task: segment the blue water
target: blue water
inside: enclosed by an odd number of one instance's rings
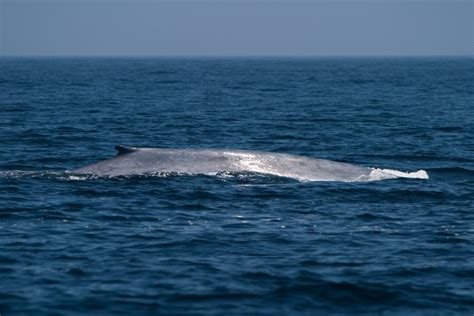
[[[472,315],[474,308],[474,66],[473,58],[219,59],[5,59],[0,59],[0,314],[5,315],[28,314],[68,315],[97,314],[147,315],[152,314],[273,314],[302,315],[328,314],[439,315]],[[64,170],[80,167],[115,155],[114,146],[118,144],[147,147],[200,148],[230,148],[287,153],[405,171],[426,170],[431,179],[398,179],[361,183],[311,182],[254,174],[237,174],[224,176],[174,175],[103,178],[73,177]]]

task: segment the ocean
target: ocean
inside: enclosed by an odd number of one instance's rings
[[[224,315],[348,315],[473,315],[474,306],[474,58],[372,58],[0,58],[0,315]],[[140,147],[215,148],[253,150],[300,155],[406,172],[425,170],[430,179],[395,179],[365,182],[302,181],[290,178],[248,173],[218,175],[166,174],[108,177],[79,177],[66,172],[116,155],[115,144]]]

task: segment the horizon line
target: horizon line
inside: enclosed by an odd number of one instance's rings
[[[361,54],[347,55],[343,54],[327,55],[267,55],[260,54],[256,55],[224,55],[212,54],[206,55],[194,54],[158,55],[149,54],[129,55],[108,55],[104,54],[92,55],[68,55],[70,54],[62,55],[41,55],[30,54],[8,55],[1,54],[0,58],[138,58],[199,58],[223,58],[233,58],[238,59],[253,58],[257,59],[258,58],[474,58],[474,53],[470,54],[392,54],[383,55],[381,54]]]

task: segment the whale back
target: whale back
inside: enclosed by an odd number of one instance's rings
[[[160,148],[141,148],[118,145],[114,148],[119,152],[115,157],[80,168],[72,171],[81,174],[91,174],[101,176],[120,176],[159,173],[202,174],[210,175],[219,173],[248,172],[266,174],[294,178],[299,180],[342,181],[358,181],[370,175],[371,169],[350,164],[288,154],[253,151],[217,149],[182,149]]]

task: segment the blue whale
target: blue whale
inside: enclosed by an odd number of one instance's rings
[[[380,180],[394,178],[411,178],[428,179],[428,174],[423,170],[409,173],[395,170],[372,168],[327,160],[287,154],[256,151],[221,149],[182,149],[160,148],[145,148],[127,147],[119,145],[115,147],[118,153],[115,157],[73,170],[74,174],[87,174],[99,176],[123,176],[168,173],[214,175],[224,173],[238,173],[247,172],[271,175],[291,178],[303,181],[329,181],[358,182]]]

